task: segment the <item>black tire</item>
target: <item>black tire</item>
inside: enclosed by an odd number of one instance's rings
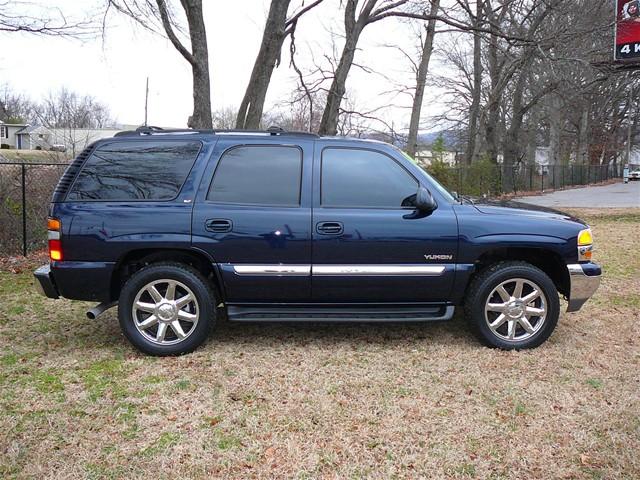
[[[143,268],[130,277],[122,288],[119,299],[118,313],[120,326],[125,337],[138,349],[144,353],[156,356],[180,355],[193,351],[204,342],[215,323],[216,317],[215,311],[216,299],[210,284],[202,274],[191,266],[179,263],[156,263]],[[166,279],[176,283],[176,294],[169,296],[174,298],[182,290],[182,298],[187,298],[189,292],[196,300],[180,308],[174,305],[176,318],[184,327],[181,333],[187,337],[181,340],[171,322],[164,326],[162,341],[175,342],[170,344],[158,344],[146,337],[157,337],[159,323],[167,323],[158,321],[150,327],[146,336],[136,326],[138,313],[134,314],[133,308],[136,298],[145,287],[154,282]],[[177,312],[198,317],[188,328],[190,321],[181,321]],[[159,282],[157,291],[162,288],[163,282]],[[160,318],[160,314],[148,314]],[[150,294],[148,289],[142,296]],[[181,308],[191,309],[192,313]],[[168,297],[168,290],[163,294]],[[153,327],[157,325],[154,335]],[[140,301],[146,298],[141,296]]]
[[[468,289],[465,301],[465,316],[472,329],[481,342],[490,347],[508,350],[516,350],[534,348],[542,344],[553,332],[558,322],[560,307],[558,292],[552,280],[540,269],[526,262],[518,261],[506,261],[494,264],[484,270],[473,279]],[[527,332],[524,326],[514,321],[515,328],[513,332],[521,332],[522,339],[504,339],[500,335],[507,336],[503,329],[509,330],[511,314],[517,314],[519,305],[515,305],[505,313],[505,319],[501,319],[507,326],[496,328],[503,330],[494,332],[489,325],[489,320],[499,323],[495,317],[488,318],[494,312],[485,312],[486,303],[495,303],[498,293],[493,291],[505,282],[512,282],[515,287],[516,279],[525,279],[525,288],[534,293],[530,281],[541,289],[544,296],[534,301],[546,307],[546,314],[544,319],[540,316],[532,316],[527,327],[533,327],[533,332]],[[504,289],[508,289],[511,283],[506,283]],[[542,323],[538,327],[536,322],[542,319]],[[503,303],[508,303],[500,298]],[[531,307],[536,308],[534,303]],[[502,314],[496,313],[497,317]]]

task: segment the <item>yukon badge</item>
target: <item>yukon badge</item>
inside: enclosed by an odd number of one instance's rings
[[[427,260],[451,260],[453,259],[453,255],[449,254],[425,254],[424,257]]]

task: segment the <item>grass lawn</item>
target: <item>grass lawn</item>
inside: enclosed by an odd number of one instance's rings
[[[51,163],[68,162],[71,157],[71,152],[60,152],[40,150],[28,150],[6,149],[2,149],[0,152],[0,160],[9,162],[28,163]]]
[[[602,210],[577,213],[592,224],[596,241],[595,258],[606,272],[601,288],[579,313],[562,315],[557,329],[548,342],[534,351],[504,352],[482,347],[469,333],[459,313],[452,322],[422,325],[262,326],[220,325],[204,348],[180,358],[150,358],[137,353],[120,334],[114,309],[93,323],[83,316],[88,303],[43,299],[32,290],[30,264],[3,262],[0,273],[0,478],[284,478],[546,478],[640,478],[640,256],[638,252],[640,208],[631,213]]]

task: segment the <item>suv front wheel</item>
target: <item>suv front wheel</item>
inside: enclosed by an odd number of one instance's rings
[[[132,344],[144,353],[161,356],[184,354],[192,351],[204,342],[215,320],[215,299],[207,280],[195,269],[187,265],[176,263],[151,264],[138,271],[125,283],[119,298],[119,321],[123,333]]]
[[[498,262],[479,274],[471,283],[465,303],[465,314],[475,333],[486,345],[507,350],[533,348],[539,346],[551,335],[557,323],[560,309],[558,294],[554,283],[543,271],[527,262]]]

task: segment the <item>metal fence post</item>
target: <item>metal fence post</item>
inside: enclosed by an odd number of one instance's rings
[[[27,228],[26,205],[26,166],[22,163],[21,167],[22,207],[22,237],[23,243],[22,248],[23,252],[23,256],[27,257]]]

